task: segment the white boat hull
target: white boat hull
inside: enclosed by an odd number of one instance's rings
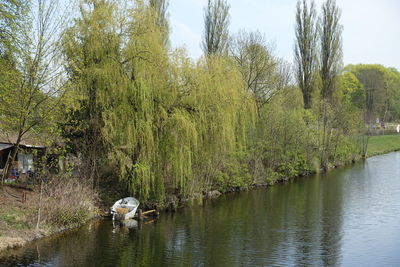
[[[117,201],[111,208],[111,213],[113,216],[113,220],[121,219],[126,220],[133,219],[139,205],[140,204],[138,200],[132,197],[127,197]],[[126,214],[122,215],[118,214],[118,210],[116,209],[127,209],[128,211]]]

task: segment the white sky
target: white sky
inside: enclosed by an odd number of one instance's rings
[[[343,38],[344,64],[366,63],[371,64],[382,64],[388,67],[395,67],[400,71],[400,0],[337,0],[337,4],[342,10],[341,23],[344,27]],[[294,41],[295,9],[297,0],[228,0],[231,6],[230,14],[231,18],[230,33],[236,33],[239,29],[258,30],[266,36],[267,40],[274,43],[276,55],[292,62]],[[200,44],[203,31],[203,8],[208,0],[169,0],[169,14],[172,33],[171,40],[173,47],[186,47],[190,55],[194,58],[198,58],[202,53]],[[319,13],[322,0],[316,0]]]

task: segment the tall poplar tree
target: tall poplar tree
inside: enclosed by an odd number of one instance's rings
[[[322,127],[321,158],[320,159],[322,166],[326,167],[332,154],[336,149],[339,132],[336,130],[336,136],[332,136],[333,128],[340,129],[344,124],[344,122],[340,120],[340,110],[334,108],[340,108],[335,102],[336,98],[335,93],[337,89],[337,79],[342,67],[342,27],[339,23],[341,12],[337,6],[335,0],[326,0],[322,6],[322,13],[320,19],[319,37],[320,39],[320,69],[319,73],[322,84],[321,92],[322,102],[321,110],[322,122]],[[342,125],[337,122],[342,122]]]
[[[168,46],[167,45],[169,41],[169,27],[168,16],[167,9],[168,11],[169,1],[167,0],[149,0],[149,4],[155,13],[154,17],[156,21],[156,25],[158,26],[160,30],[162,35],[162,39],[164,46]]]
[[[300,0],[297,2],[296,15],[296,24],[295,31],[296,37],[295,50],[295,61],[297,81],[300,88],[302,90],[304,102],[304,108],[307,109],[311,108],[312,100],[311,98],[314,87],[315,77],[317,69],[317,18],[314,0],[308,5],[307,0]]]
[[[207,55],[218,54],[224,54],[227,50],[229,35],[229,26],[230,20],[229,11],[230,7],[226,0],[208,0],[208,4],[205,8],[204,21],[204,37],[202,45],[204,53]]]
[[[322,83],[322,87],[321,92],[323,99],[331,100],[336,89],[336,80],[342,69],[342,27],[339,22],[341,14],[340,10],[336,4],[335,0],[326,0],[322,6],[322,12],[320,20],[320,34],[319,32],[320,40],[320,75]]]

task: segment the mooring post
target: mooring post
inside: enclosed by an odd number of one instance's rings
[[[141,220],[142,220],[143,214],[142,209],[139,209],[138,212],[138,219]]]

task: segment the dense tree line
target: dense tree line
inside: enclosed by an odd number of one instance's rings
[[[378,117],[382,122],[398,121],[400,118],[400,72],[394,68],[388,68],[381,65],[371,64],[360,64],[358,65],[347,65],[344,70],[347,77],[354,75],[353,79],[352,91],[354,104],[365,108],[366,112],[366,122],[373,123]]]
[[[314,3],[302,0],[297,5],[294,67],[276,56],[272,47],[260,32],[242,30],[234,35],[229,32],[229,4],[223,0],[209,0],[204,11],[203,57],[196,61],[188,57],[185,49],[172,49],[169,44],[168,0],[136,1],[86,0],[79,3],[79,14],[62,25],[52,22],[57,1],[38,10],[45,12],[42,36],[37,42],[43,41],[43,47],[32,45],[27,56],[12,46],[17,40],[0,36],[1,65],[8,64],[1,71],[1,101],[12,107],[1,109],[1,129],[9,131],[19,131],[22,135],[32,130],[51,134],[64,143],[65,152],[76,156],[79,160],[77,175],[91,183],[92,187],[99,187],[104,178],[113,177],[128,188],[132,194],[143,200],[163,205],[171,193],[188,200],[212,189],[229,190],[233,188],[245,188],[253,184],[274,183],[279,180],[304,174],[357,159],[364,154],[365,114],[377,114],[385,120],[399,119],[399,74],[396,70],[373,65],[349,66],[342,70],[340,10],[333,0],[324,1],[319,19]],[[3,28],[17,36],[31,28],[23,25],[24,20],[13,15],[13,4],[20,6],[18,1],[0,1],[0,6],[9,16],[1,21],[3,26],[12,18],[22,23],[20,28]],[[15,97],[14,89],[26,90],[27,102]]]

